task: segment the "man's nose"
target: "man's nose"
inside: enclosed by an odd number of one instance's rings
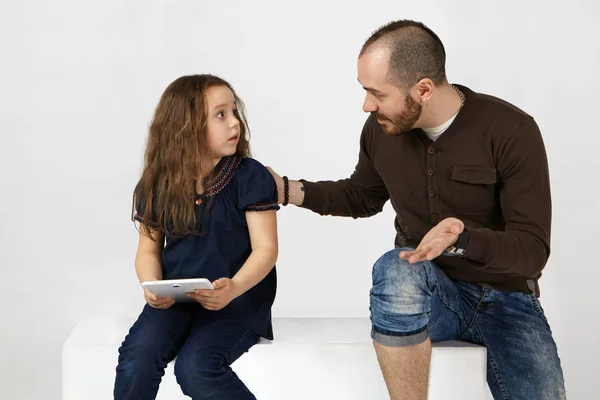
[[[377,107],[375,104],[375,102],[370,99],[368,95],[364,97],[366,98],[365,99],[363,105],[363,111],[367,113],[371,113],[377,111]]]

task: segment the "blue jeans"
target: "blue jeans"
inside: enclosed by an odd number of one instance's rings
[[[168,363],[176,357],[175,374],[183,393],[195,400],[220,400],[225,399],[238,400],[256,400],[254,396],[236,375],[230,367],[233,362],[258,342],[259,336],[225,308],[219,311],[208,311],[197,303],[179,303],[166,310],[158,310],[146,305],[139,317],[130,330],[119,350],[119,354],[114,391],[115,400],[138,400],[155,399],[164,370]]]
[[[488,354],[487,382],[495,399],[566,399],[564,380],[556,345],[539,300],[532,294],[499,291],[489,287],[450,280],[433,262],[420,262],[411,264],[399,258],[399,252],[406,249],[397,249],[385,253],[373,266],[373,285],[370,295],[370,305],[373,340],[385,346],[409,346],[423,342],[429,337],[432,342],[451,340],[461,340],[485,346]]]

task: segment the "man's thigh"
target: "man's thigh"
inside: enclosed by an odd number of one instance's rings
[[[476,285],[469,285],[469,289],[462,288],[454,281],[447,277],[441,269],[436,266],[435,270],[437,277],[437,285],[436,290],[432,298],[432,304],[429,324],[428,328],[432,342],[437,342],[449,340],[462,340],[469,341],[465,337],[468,328],[472,323],[474,319],[477,306],[482,297],[483,288]]]
[[[477,320],[470,331],[471,338],[486,347],[488,352],[488,383],[495,399],[566,399],[562,368],[550,327],[547,322],[539,301],[531,294],[494,291],[495,297],[478,315]]]

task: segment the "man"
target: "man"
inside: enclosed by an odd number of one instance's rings
[[[384,254],[374,265],[370,305],[374,346],[391,399],[426,399],[432,342],[459,339],[483,345],[488,349],[488,384],[495,399],[566,399],[563,375],[555,343],[539,301],[538,280],[550,254],[551,201],[547,159],[542,137],[534,119],[513,105],[488,95],[477,93],[464,86],[449,84],[445,74],[445,49],[437,35],[421,23],[404,20],[390,23],[377,31],[365,42],[358,59],[358,80],[366,91],[363,111],[370,113],[362,131],[358,164],[350,179],[318,182],[292,181],[271,171],[278,185],[281,204],[294,204],[324,215],[367,217],[377,214],[389,199],[396,212],[396,249]]]

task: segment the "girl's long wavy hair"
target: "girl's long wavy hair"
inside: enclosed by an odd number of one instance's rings
[[[206,92],[209,87],[225,86],[231,90],[236,100],[240,125],[240,136],[235,155],[242,157],[250,157],[249,132],[243,103],[230,84],[221,78],[210,74],[182,76],[172,82],[163,93],[157,106],[150,126],[144,158],[144,168],[133,195],[132,221],[137,213],[143,220],[140,225],[141,232],[151,237],[150,232],[159,229],[169,236],[179,237],[191,234],[199,234],[196,230],[195,203],[196,189],[194,182],[201,177],[207,182],[213,177],[214,159],[207,145],[207,125]]]

